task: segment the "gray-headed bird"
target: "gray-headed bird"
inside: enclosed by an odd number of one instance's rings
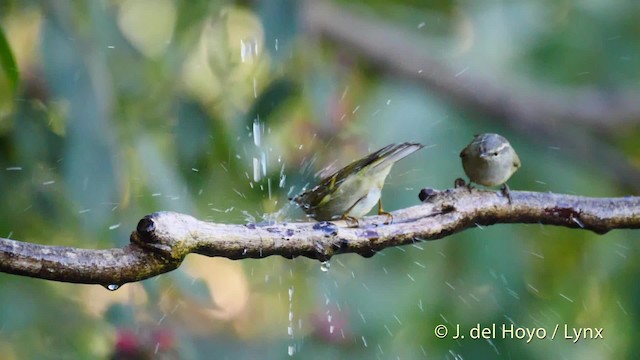
[[[501,190],[510,200],[509,189],[505,182],[518,170],[521,165],[520,159],[507,139],[500,135],[491,133],[484,133],[486,134],[475,135],[471,143],[466,146],[460,154],[464,170],[471,182],[485,186],[493,186],[502,185]]]

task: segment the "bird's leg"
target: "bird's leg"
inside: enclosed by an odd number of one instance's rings
[[[383,210],[381,199],[379,199],[378,204],[378,215],[386,215],[387,217],[387,221],[386,221],[382,224],[390,224],[393,222],[393,218],[392,214]]]
[[[507,197],[509,205],[510,204],[512,203],[511,193],[510,195],[510,189],[506,183],[505,183],[501,186],[500,190],[502,195]]]
[[[473,192],[471,191],[475,188],[472,185],[471,179],[469,179],[469,181],[466,185],[467,188],[469,192]]]
[[[345,214],[340,218],[343,220],[347,223],[347,227],[351,228],[358,227],[359,227],[359,222],[357,218]]]

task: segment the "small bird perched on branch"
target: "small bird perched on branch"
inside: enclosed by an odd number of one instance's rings
[[[504,195],[511,201],[509,194],[509,188],[506,183],[509,178],[518,170],[521,165],[520,159],[507,139],[500,135],[491,133],[484,133],[486,134],[475,135],[473,140],[464,148],[460,154],[464,170],[471,182],[485,186],[493,186],[502,185],[501,190]]]
[[[386,178],[394,163],[424,147],[421,143],[408,143],[391,144],[376,151],[359,160],[355,161],[320,181],[318,185],[296,196],[293,200],[306,213],[311,217],[319,221],[342,219],[356,220],[366,215],[377,202],[379,215],[390,214],[382,210],[381,193]]]

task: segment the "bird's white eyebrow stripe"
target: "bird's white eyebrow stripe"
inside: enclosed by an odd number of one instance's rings
[[[490,150],[493,152],[501,152],[510,145],[508,142],[502,142],[497,148],[493,149],[491,149],[485,146],[486,142],[486,137],[484,137],[479,141],[480,149],[481,153],[486,153]]]
[[[508,143],[501,143],[499,147],[495,149],[495,152],[500,152],[505,149],[508,145]]]

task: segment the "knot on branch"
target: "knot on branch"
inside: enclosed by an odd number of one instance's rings
[[[135,231],[130,235],[130,242],[141,247],[152,251],[160,255],[167,260],[180,261],[191,251],[188,240],[190,235],[188,229],[190,221],[195,219],[187,215],[168,212],[155,212],[144,217],[139,221]]]

